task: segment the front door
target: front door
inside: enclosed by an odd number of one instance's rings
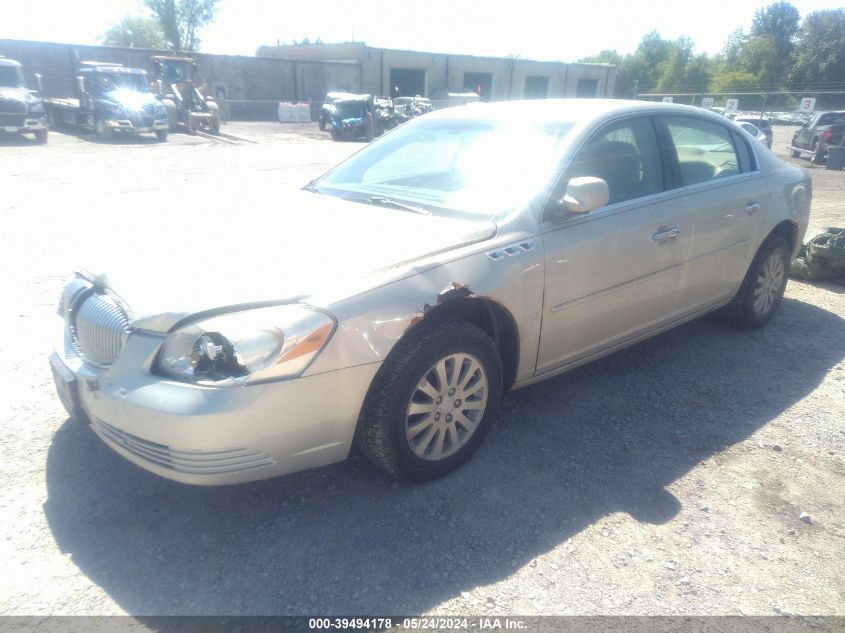
[[[610,124],[594,135],[580,151],[556,188],[544,213],[545,281],[544,309],[537,369],[538,374],[578,362],[671,321],[675,310],[680,271],[692,236],[682,196],[665,190],[666,177],[652,117],[640,116]],[[569,178],[594,175],[607,181],[610,194],[609,205],[586,213],[572,213],[560,210],[554,201],[563,196]]]

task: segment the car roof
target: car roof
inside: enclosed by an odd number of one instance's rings
[[[0,56],[0,66],[12,67],[16,67],[20,68],[21,64],[16,60]]]
[[[565,99],[523,100],[492,102],[478,102],[440,110],[425,116],[430,117],[499,121],[511,119],[530,119],[535,121],[552,123],[563,122],[587,123],[604,119],[616,115],[658,112],[668,114],[692,115],[724,122],[724,117],[698,107],[657,102],[628,100],[571,98]]]

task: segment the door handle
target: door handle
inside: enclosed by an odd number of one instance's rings
[[[668,240],[676,238],[680,233],[679,227],[674,227],[668,228],[662,225],[654,235],[653,233],[652,239],[658,243],[663,244],[667,242]]]
[[[745,212],[750,215],[760,209],[760,203],[751,201],[747,203],[744,208]]]

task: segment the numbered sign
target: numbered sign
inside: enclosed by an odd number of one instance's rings
[[[729,111],[734,111],[738,110],[738,106],[739,104],[738,99],[727,99],[726,102],[725,109]]]
[[[673,97],[669,96],[665,96],[663,97],[662,98],[662,102],[667,103],[673,103]]]
[[[703,97],[702,100],[701,107],[705,109],[712,109],[714,106],[714,98],[712,97]]]
[[[799,110],[805,113],[810,113],[814,111],[815,101],[816,103],[816,98],[802,98]]]

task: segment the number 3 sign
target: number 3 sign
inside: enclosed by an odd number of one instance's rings
[[[804,98],[801,100],[800,111],[803,112],[813,112],[816,100],[816,98]]]

